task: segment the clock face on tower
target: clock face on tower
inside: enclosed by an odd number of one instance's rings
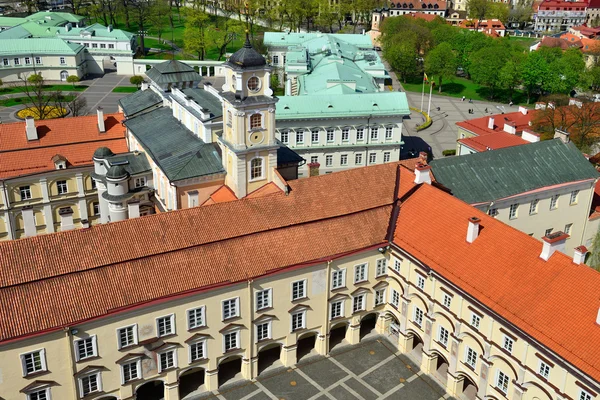
[[[258,144],[262,142],[264,138],[264,133],[261,131],[255,131],[249,133],[249,142],[252,144]]]

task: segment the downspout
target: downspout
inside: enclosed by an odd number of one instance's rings
[[[326,289],[325,293],[326,299],[326,305],[327,303],[326,311],[324,315],[323,332],[322,332],[325,349],[325,353],[327,353],[328,344],[326,339],[329,332],[329,322],[330,306],[329,301],[331,273],[331,268],[332,260],[328,260],[326,264]]]
[[[79,398],[78,393],[75,375],[77,374],[77,368],[76,361],[74,355],[74,346],[73,339],[71,333],[73,328],[67,326],[63,328],[65,335],[67,341],[68,355],[67,355],[71,365],[73,379],[69,379],[71,383],[72,393],[72,398],[75,399]]]
[[[248,328],[249,332],[248,336],[249,340],[248,346],[249,350],[249,361],[250,375],[250,379],[254,379],[254,370],[253,366],[254,352],[254,343],[253,336],[254,328],[252,322],[254,320],[253,311],[253,299],[252,286],[253,280],[249,279],[247,282],[248,294],[249,301],[248,302],[248,318],[249,316],[248,324]]]
[[[591,196],[589,196],[588,203],[586,210],[586,218],[583,229],[582,230],[580,242],[581,245],[585,245],[583,242],[588,225],[591,208],[592,201],[594,196],[594,189],[598,181],[598,179],[596,179],[591,187],[591,192],[592,190]]]

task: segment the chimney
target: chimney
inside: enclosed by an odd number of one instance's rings
[[[414,183],[419,184],[425,183],[430,184],[431,184],[431,179],[430,174],[431,166],[427,165],[420,162],[416,164],[415,169],[415,178]]]
[[[61,231],[65,231],[74,229],[73,218],[73,212],[71,208],[72,207],[64,207],[59,209],[59,215],[61,218]]]
[[[71,23],[67,23],[65,26],[65,31],[68,32],[72,29],[72,25]]]
[[[516,133],[516,124],[513,122],[505,122],[503,129],[507,133],[515,135]]]
[[[468,220],[469,224],[468,225],[467,235],[466,239],[468,243],[473,243],[477,238],[479,234],[479,225],[481,221],[479,218],[475,217],[470,217]]]
[[[518,111],[524,115],[527,115],[528,111],[529,110],[525,107],[521,106],[519,106]]]
[[[319,170],[320,164],[317,162],[313,163],[309,163],[308,165],[309,169],[309,175],[310,177],[319,175]]]
[[[540,256],[543,260],[547,261],[555,251],[559,251],[564,252],[565,242],[569,235],[562,232],[562,231],[558,231],[547,235],[542,238],[543,242],[543,247]]]
[[[112,32],[113,30],[113,25],[111,24],[109,24],[107,28],[108,33],[109,32]]]
[[[429,164],[428,163],[428,155],[426,152],[422,151],[419,154],[419,162],[425,165]]]
[[[493,131],[494,127],[494,117],[490,116],[488,120],[488,129],[492,129]]]
[[[83,219],[80,221],[83,229],[88,228],[90,227],[89,220],[87,219]]]
[[[149,86],[147,82],[145,81],[144,80],[141,84],[141,89],[142,91],[147,90]]]
[[[105,126],[104,116],[103,109],[102,107],[98,107],[97,111],[98,127],[100,133],[104,133],[106,131]]]
[[[587,255],[588,251],[586,247],[582,245],[575,248],[574,254],[573,261],[576,265],[584,264],[586,255]]]
[[[555,129],[554,139],[559,139],[565,144],[570,142],[570,134],[567,132],[559,129]]]
[[[35,140],[39,140],[38,135],[34,120],[34,118],[30,116],[29,116],[25,118],[26,128],[26,133],[27,139],[28,141]]]
[[[128,217],[129,219],[136,218],[140,217],[140,201],[138,200],[132,200],[127,203],[128,205]]]
[[[599,308],[597,316],[596,323],[600,325],[600,308]]]

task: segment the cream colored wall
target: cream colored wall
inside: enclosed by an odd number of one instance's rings
[[[177,195],[179,203],[178,208],[181,209],[188,208],[189,201],[189,197],[188,192],[195,190],[198,191],[198,205],[200,205],[206,201],[210,196],[213,193],[224,184],[224,180],[217,180],[219,181],[214,181],[190,185],[181,187],[177,187]]]
[[[60,75],[61,71],[66,71],[71,75],[76,75],[82,78],[85,74],[84,53],[82,50],[78,55],[64,55],[65,61],[64,65],[60,63],[60,55],[42,55],[36,54],[26,55],[32,59],[32,65],[25,65],[25,55],[0,56],[0,79],[6,82],[20,81],[18,74],[26,74],[27,76],[34,73],[41,73],[46,80],[60,80]],[[35,65],[35,57],[39,55],[42,59],[42,64]],[[3,58],[8,58],[11,66],[5,67],[3,66]],[[19,58],[21,63],[19,66],[14,66],[14,58]]]

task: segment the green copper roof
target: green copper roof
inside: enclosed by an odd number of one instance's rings
[[[172,110],[166,107],[157,109],[127,120],[125,124],[140,143],[148,154],[166,175],[170,181],[175,181],[224,172],[220,158],[214,146],[206,143],[197,137],[172,115]]]
[[[20,25],[1,31],[0,32],[0,40],[7,39],[18,39],[27,38],[31,37],[31,33]]]
[[[302,44],[310,40],[326,36],[330,36],[336,38],[363,49],[368,49],[373,47],[373,46],[370,36],[359,34],[335,34],[313,33],[297,33],[265,32],[264,37],[264,45],[269,47],[276,46],[289,46]]]
[[[122,98],[118,101],[123,110],[124,114],[129,117],[142,111],[157,105],[162,104],[162,97],[152,90],[148,89],[143,91],[139,90],[136,92]]]
[[[298,77],[299,90],[298,95],[324,94],[361,93],[374,93],[380,90],[373,77],[359,68],[355,63],[344,60],[332,60],[324,59],[311,73],[305,74]]]
[[[332,95],[319,95],[311,96],[309,102],[304,96],[285,96],[279,97],[276,113],[276,120],[282,120],[314,118],[347,117],[378,115],[406,115],[410,114],[406,94],[402,92],[378,92],[380,93],[354,94],[346,96]]]
[[[129,40],[136,35],[120,29],[114,29],[110,30],[104,26],[98,23],[82,28],[71,28],[68,32],[63,26],[59,31],[58,36],[62,38],[68,39],[70,38],[74,40],[76,39],[80,40],[82,38],[82,34],[90,33],[90,36],[85,36],[85,39],[92,41],[96,39],[101,40],[106,39]]]
[[[12,17],[0,16],[0,26],[3,27],[13,27],[21,24],[27,21],[27,19],[26,18]]]
[[[58,38],[39,38],[37,39],[10,39],[2,40],[2,44],[0,47],[0,55],[29,55],[33,54],[40,55],[48,54],[65,55],[75,55],[84,49],[84,46],[77,44],[68,42]]]
[[[556,139],[467,155],[432,160],[430,164],[436,180],[451,190],[453,195],[468,203],[473,204],[493,201],[544,187],[587,179],[597,179],[600,175],[596,170],[572,143],[564,144],[561,140]]]
[[[63,25],[70,22],[73,23],[78,23],[81,21],[86,19],[86,17],[80,16],[74,14],[63,12],[52,12],[42,11],[33,14],[25,18],[30,21],[39,21],[45,24],[54,26],[58,26]]]

